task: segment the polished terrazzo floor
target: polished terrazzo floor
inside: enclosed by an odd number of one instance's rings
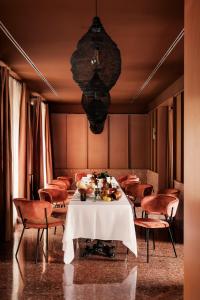
[[[18,263],[13,254],[16,249],[21,230],[21,225],[18,225],[14,237],[14,243],[0,244],[0,300],[37,299],[98,300],[133,300],[164,299],[173,300],[183,299],[183,245],[177,244],[176,247],[179,258],[175,258],[170,243],[163,241],[156,242],[156,250],[153,252],[151,244],[150,259],[150,263],[146,264],[146,246],[143,238],[138,234],[138,259],[129,252],[128,259],[126,259],[126,248],[119,242],[117,245],[117,254],[115,258],[105,258],[98,256],[94,256],[87,258],[83,257],[79,257],[79,250],[77,250],[75,259],[71,265],[64,265],[63,261],[62,242],[62,230],[56,232],[56,236],[51,229],[49,236],[49,262],[45,263],[44,257],[42,254],[42,243],[40,250],[38,263],[34,264],[34,256],[36,237],[36,230],[27,230],[24,237],[18,257]],[[84,246],[83,241],[79,243],[81,248]]]

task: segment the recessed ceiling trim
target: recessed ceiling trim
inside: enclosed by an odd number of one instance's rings
[[[184,34],[184,29],[181,30],[183,31],[181,31],[173,42],[165,53],[156,66],[150,74],[146,80],[140,88],[137,93],[133,98],[131,101],[132,104],[140,95],[141,95],[143,91],[152,79],[162,65],[165,61],[167,58],[171,53],[182,38],[183,38]]]
[[[23,49],[14,38],[9,31],[2,22],[1,20],[0,23],[0,27],[1,29],[7,37],[13,44],[20,53],[26,60],[34,70],[37,74],[43,81],[48,87],[53,94],[57,96],[58,96],[57,92],[56,91],[47,79],[40,70],[39,70],[31,59]]]

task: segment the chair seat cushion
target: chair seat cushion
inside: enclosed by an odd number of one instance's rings
[[[153,228],[151,229],[160,228],[165,228],[169,227],[169,223],[163,220],[148,218],[136,218],[134,221],[135,225],[146,228]]]
[[[44,219],[36,219],[32,220],[30,219],[28,220],[27,220],[26,224],[26,228],[46,228],[46,220]],[[48,222],[48,228],[59,226],[65,225],[64,224],[64,220],[62,220],[57,218],[51,217],[49,217],[47,218]]]

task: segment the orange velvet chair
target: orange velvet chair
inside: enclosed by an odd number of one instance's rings
[[[180,192],[178,189],[172,188],[165,188],[167,189],[163,189],[158,192],[158,194],[168,194],[176,196],[178,198],[179,198]]]
[[[68,197],[68,192],[65,190],[53,186],[53,189],[52,187],[50,188],[42,189],[38,190],[38,195],[39,193],[40,200],[48,201],[49,202],[53,205],[52,212],[52,216],[56,218],[59,218],[65,221],[68,208],[66,205],[67,204],[71,201],[70,200]],[[54,234],[56,234],[56,228],[55,226]],[[43,231],[41,236],[42,238],[43,233]]]
[[[117,179],[117,180],[120,185],[123,181],[127,180],[128,176],[129,175],[121,175],[123,176],[119,176]]]
[[[150,195],[152,196],[147,196],[142,199],[141,202],[141,206],[143,210],[145,213],[145,218],[136,218],[134,221],[135,225],[144,228],[146,231],[147,253],[147,264],[149,261],[149,236],[151,230],[152,232],[156,229],[167,229],[169,234],[170,239],[172,244],[175,256],[176,258],[177,256],[175,248],[173,235],[170,227],[173,220],[176,214],[179,202],[178,198],[172,195]],[[163,215],[165,218],[165,220],[153,218],[153,217],[149,218],[148,216],[149,214],[156,215]],[[154,250],[155,248],[155,240],[154,242]]]
[[[125,192],[129,199],[133,202],[134,206],[134,210],[135,216],[136,218],[136,212],[135,207],[140,207],[141,205],[141,201],[144,197],[152,194],[153,190],[153,186],[150,184],[144,184],[131,182],[133,183],[128,185],[125,188]]]
[[[68,199],[68,194],[67,190],[61,189],[51,185],[50,187],[42,189],[39,189],[38,192],[40,199],[43,200],[49,201],[53,206],[54,204],[53,212],[55,212],[55,209],[59,207],[61,207],[67,205],[70,201],[69,197]]]
[[[166,188],[161,190],[157,193],[160,194],[165,194],[172,195],[178,198],[179,198],[180,194],[180,190],[179,190],[175,188]],[[174,225],[176,224],[172,223],[172,229],[175,241],[176,241],[175,232],[175,226],[173,226]]]
[[[124,190],[130,185],[137,183],[140,183],[140,179],[135,175],[128,175],[126,180],[125,180],[120,183],[121,188]]]
[[[53,185],[58,187],[62,189],[65,189],[66,190],[70,188],[70,184],[69,181],[65,181],[56,179],[54,179],[47,185],[50,186],[48,185]]]
[[[46,262],[48,262],[48,229],[53,227],[55,228],[58,226],[62,226],[64,230],[64,221],[60,219],[52,217],[52,204],[46,201],[34,200],[28,200],[24,198],[16,198],[13,200],[17,210],[18,216],[22,220],[23,228],[20,238],[16,253],[15,252],[16,259],[18,253],[23,236],[26,229],[37,229],[37,239],[36,248],[35,263],[37,263],[38,258],[39,238],[41,228],[42,230],[46,229],[46,252],[45,259],[46,257]]]
[[[70,186],[70,188],[73,183],[73,178],[69,176],[60,176],[56,178],[58,179],[56,180],[60,180],[66,182],[68,184],[69,182]]]

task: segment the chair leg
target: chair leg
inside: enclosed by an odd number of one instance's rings
[[[127,263],[128,259],[129,249],[128,247],[126,250],[126,259],[125,259]]]
[[[152,236],[153,246],[154,251],[155,249],[155,237],[154,230],[152,230]]]
[[[37,264],[38,257],[38,253],[39,241],[39,237],[40,229],[38,229],[37,236],[36,249],[35,263]]]
[[[65,227],[66,226],[62,225],[63,231],[64,234]]]
[[[46,229],[46,262],[48,262],[48,226]]]
[[[173,248],[175,256],[176,258],[177,256],[176,249],[175,248],[174,241],[171,229],[170,228],[169,226],[168,229],[168,230],[170,238]]]
[[[42,231],[40,238],[40,242],[41,241],[43,236],[44,230],[43,228]]]
[[[75,254],[76,253],[78,248],[79,248],[79,243],[78,238],[74,240],[73,239],[74,249]]]
[[[57,228],[55,226],[54,231],[54,236],[56,233]]]
[[[144,228],[145,232],[144,239],[145,237],[145,242],[147,242],[147,229]]]
[[[149,263],[149,229],[146,229],[146,233],[147,245],[147,263]]]
[[[136,212],[135,205],[133,207],[135,220],[137,217]]]
[[[20,247],[20,246],[22,239],[25,229],[25,227],[23,227],[23,228],[20,238],[17,249],[15,255],[16,258]]]
[[[172,222],[171,227],[171,231],[173,236],[174,244],[176,244],[176,238],[175,229],[174,224],[175,226],[174,222]]]
[[[142,219],[144,216],[144,218],[148,218],[148,214],[144,211],[143,210],[144,215],[143,213]],[[147,242],[147,229],[145,229],[145,242]]]

